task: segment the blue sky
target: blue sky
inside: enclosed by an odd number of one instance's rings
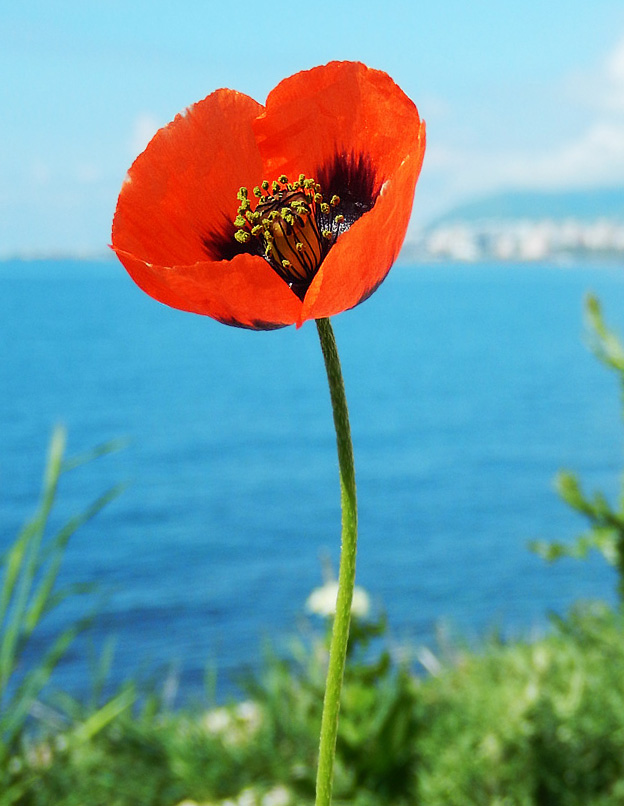
[[[414,228],[460,200],[501,188],[624,185],[624,4],[619,0],[549,0],[499,1],[359,2],[193,2],[29,0],[18,3],[0,2],[0,254],[103,251],[108,243],[116,197],[127,168],[156,128],[217,87],[233,87],[263,102],[271,88],[286,75],[335,59],[356,59],[388,72],[416,103],[428,126],[428,151],[415,202]]]

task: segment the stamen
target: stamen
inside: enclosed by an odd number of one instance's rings
[[[234,236],[239,243],[252,245],[255,253],[263,256],[302,301],[322,261],[340,233],[340,226],[346,220],[344,215],[334,215],[334,210],[340,203],[339,197],[334,194],[329,203],[324,202],[320,184],[300,173],[296,181],[289,184],[287,175],[283,174],[271,182],[265,178],[252,192],[258,202],[252,212],[247,187],[241,187],[237,195],[240,203],[234,224],[237,229]]]

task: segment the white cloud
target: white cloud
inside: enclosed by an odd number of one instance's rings
[[[143,151],[160,126],[155,117],[149,113],[143,112],[136,117],[133,124],[130,142],[130,151],[134,157]]]
[[[429,141],[427,144],[426,157],[426,171],[444,171],[455,170],[462,167],[463,159],[462,154],[457,150],[439,143]]]
[[[84,162],[77,165],[75,171],[76,180],[81,184],[87,184],[87,185],[95,183],[102,178],[102,171],[100,167],[94,163],[88,162]]]
[[[591,124],[578,138],[563,144],[557,153],[542,155],[537,162],[538,178],[551,185],[590,184],[624,182],[624,121],[614,121],[602,120]]]
[[[553,189],[572,187],[624,184],[624,37],[591,73],[573,75],[567,85],[577,88],[572,98],[577,108],[578,125],[576,129],[567,128],[559,143],[554,145],[508,148],[503,141],[499,149],[483,149],[448,145],[430,140],[422,178],[436,190],[440,198],[451,204],[459,199],[514,187]]]
[[[606,184],[624,183],[624,122],[600,120],[591,124],[576,136],[560,143],[558,147],[534,151],[473,155],[473,163],[469,170],[472,182],[480,174],[483,183],[495,187],[532,187],[549,189]]]
[[[444,147],[432,148],[427,155],[423,177],[435,182],[441,195],[452,205],[457,199],[513,188],[558,189],[588,186],[624,184],[624,122],[598,122],[590,125],[586,130],[555,148],[536,151],[463,152]]]

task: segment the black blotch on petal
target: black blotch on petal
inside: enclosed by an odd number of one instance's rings
[[[361,153],[339,153],[334,156],[333,160],[318,168],[315,179],[320,186],[324,199],[329,202],[332,196],[337,195],[341,200],[336,212],[345,216],[345,230],[349,227],[359,218],[373,207],[380,191],[381,183],[378,178],[372,161],[369,155]]]
[[[285,324],[281,324],[271,323],[260,320],[254,320],[249,324],[244,324],[232,318],[221,317],[217,320],[223,324],[243,329],[258,331],[268,331],[280,329],[289,326]]]
[[[204,249],[208,257],[213,260],[232,260],[236,255],[243,254],[250,254],[254,255],[258,253],[254,239],[247,243],[240,243],[235,237],[236,228],[233,222],[224,216],[220,227],[216,227],[201,238]]]

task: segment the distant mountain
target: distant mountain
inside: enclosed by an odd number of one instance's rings
[[[624,220],[624,187],[560,191],[515,191],[505,192],[467,202],[456,207],[433,222],[432,227],[457,221],[472,222],[484,220],[555,219],[595,220],[601,218]]]

